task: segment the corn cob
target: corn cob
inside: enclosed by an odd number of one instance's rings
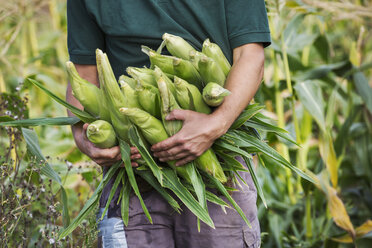
[[[191,84],[180,78],[176,77],[174,79],[174,84],[176,88],[176,98],[181,107],[184,109],[192,110],[198,112],[208,114],[212,113],[211,112],[211,110],[208,105],[204,102],[201,94],[197,87]]]
[[[122,94],[124,95],[125,103],[126,101],[125,105],[126,107],[135,108],[141,108],[141,106],[138,100],[138,95],[137,91],[131,88],[131,86],[125,82],[123,81],[119,81],[120,86]]]
[[[190,61],[178,58],[173,58],[173,63],[175,75],[181,78],[194,85],[200,90],[203,88],[203,81],[198,71],[193,65]]]
[[[133,78],[125,75],[121,75],[119,78],[119,82],[122,81],[126,82],[128,84],[134,89],[135,89],[137,85],[137,81]]]
[[[171,136],[177,133],[182,127],[182,121],[174,120],[176,121],[168,121],[164,118],[168,115],[174,110],[177,109],[181,109],[175,99],[163,77],[160,77],[157,81],[161,102],[161,113],[163,124],[167,133]]]
[[[106,54],[104,54],[101,50],[97,49],[96,52],[97,67],[100,83],[103,90],[104,95],[105,99],[110,111],[110,116],[111,122],[118,136],[125,141],[129,142],[128,135],[128,131],[131,124],[127,118],[119,113],[119,108],[125,107],[125,99],[123,95],[117,82],[109,62]]]
[[[120,108],[120,113],[124,116],[128,117],[130,121],[136,125],[141,131],[146,140],[151,144],[155,144],[164,140],[169,137],[161,121],[157,119],[145,111],[135,108]]]
[[[200,59],[198,64],[199,68],[200,75],[202,76],[203,80],[205,83],[210,82],[215,82],[222,86],[224,86],[226,78],[226,77],[223,71],[219,65],[212,59],[206,56],[202,56]]]
[[[118,111],[122,114],[129,118],[131,122],[135,124],[141,131],[146,140],[151,144],[155,144],[164,140],[169,137],[161,121],[152,116],[148,113],[142,110],[134,108],[122,108]],[[175,167],[175,161],[168,161],[167,163],[172,169],[176,170],[179,175],[189,182],[191,181],[184,167]]]
[[[95,117],[109,121],[110,119],[109,113],[105,105],[101,102],[102,96],[102,90],[95,86],[95,85],[80,77],[73,63],[69,61],[66,64],[67,71],[70,84],[71,84],[72,92],[75,98],[83,105],[84,109]]]
[[[142,84],[140,82],[140,84],[136,89],[138,96],[138,100],[142,108],[143,109],[150,114],[160,120],[161,118],[160,105],[160,101],[159,90],[155,87],[150,85]]]
[[[174,75],[173,62],[173,58],[175,57],[171,56],[163,55],[156,52],[148,47],[144,46],[142,46],[142,51],[149,56],[150,62],[151,62],[151,66],[152,70],[155,66],[158,66],[164,73],[168,73]]]
[[[117,141],[114,129],[113,128],[109,122],[102,120],[98,120],[93,122],[87,127],[87,132],[86,130],[87,137],[96,147],[101,148],[110,148],[116,145]]]
[[[144,68],[131,67],[127,67],[126,71],[130,76],[136,80],[137,80],[141,79],[143,83],[148,84],[149,84],[156,87],[157,86],[156,81],[154,77],[154,73],[152,69]]]
[[[182,38],[181,37],[165,33],[162,37],[169,52],[171,54],[174,56],[187,60],[189,60],[189,55],[190,51],[195,51],[195,49],[187,42]]]
[[[203,44],[202,51],[204,54],[211,58],[215,60],[222,70],[224,72],[225,76],[227,76],[231,68],[231,66],[229,62],[225,56],[221,49],[217,44],[213,43],[211,43],[209,39],[206,39]]]
[[[206,85],[206,86],[203,90],[203,99],[209,106],[216,107],[220,105],[223,101],[225,96],[227,96],[231,94],[232,93],[228,90],[215,83],[211,82]]]
[[[196,159],[196,165],[200,170],[204,171],[218,179],[221,183],[223,183],[227,182],[227,179],[219,162],[214,152],[210,147],[208,150],[204,152],[201,156]]]
[[[167,85],[168,89],[170,90],[173,95],[175,95],[176,91],[175,92],[175,87],[172,81],[159,67],[155,66],[154,71],[154,73],[156,81],[160,80],[159,79],[159,78],[163,78],[163,79]]]
[[[202,56],[207,56],[201,52],[197,51],[190,51],[189,55],[190,61],[195,67],[195,68],[199,70],[199,64],[198,66],[199,61]]]

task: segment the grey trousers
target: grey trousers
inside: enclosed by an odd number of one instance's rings
[[[232,193],[232,196],[246,215],[253,228],[248,227],[237,212],[235,210],[226,208],[226,215],[223,211],[220,206],[208,202],[208,209],[211,217],[215,224],[215,230],[201,222],[201,232],[197,231],[197,218],[180,202],[182,209],[181,215],[174,211],[169,205],[157,192],[153,190],[141,194],[153,220],[153,224],[150,224],[142,209],[138,199],[133,193],[130,198],[129,215],[129,224],[125,228],[120,218],[109,218],[99,223],[100,235],[102,242],[102,247],[124,247],[125,243],[130,248],[207,248],[258,248],[260,245],[260,228],[257,216],[256,200],[257,196],[256,190],[250,177],[249,173],[241,173],[242,177],[246,180],[248,186],[243,184],[239,191]],[[221,197],[226,201],[225,197]]]

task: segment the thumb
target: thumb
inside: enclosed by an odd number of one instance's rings
[[[186,115],[187,115],[189,111],[188,110],[176,109],[171,112],[171,113],[167,115],[165,119],[168,121],[175,120],[180,120],[184,121],[186,119]]]
[[[89,123],[85,123],[83,126],[83,130],[86,131],[89,125]]]

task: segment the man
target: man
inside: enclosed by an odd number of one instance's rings
[[[271,43],[264,0],[110,0],[106,1],[92,0],[68,0],[68,40],[70,59],[75,64],[80,76],[99,86],[95,58],[95,49],[99,48],[107,53],[117,78],[122,74],[127,66],[149,66],[148,57],[140,52],[140,45],[145,45],[155,49],[161,44],[161,35],[165,32],[181,36],[199,50],[203,41],[208,38],[219,45],[233,65],[226,82],[225,87],[233,93],[226,97],[222,105],[209,115],[183,110],[175,110],[167,118],[171,120],[183,120],[183,128],[175,135],[151,147],[152,153],[161,161],[178,160],[176,165],[181,166],[194,159],[210,147],[216,139],[225,133],[244,108],[248,105],[258,88],[262,78],[264,58],[263,48]],[[233,193],[233,197],[242,208],[252,225],[250,229],[235,211],[227,210],[226,216],[220,208],[212,203],[207,206],[217,229],[212,229],[202,223],[200,234],[197,230],[196,219],[185,207],[181,214],[174,213],[171,208],[155,191],[143,189],[142,195],[153,219],[153,226],[148,222],[136,197],[132,195],[130,199],[129,225],[125,228],[120,218],[120,206],[116,205],[117,196],[112,200],[106,219],[99,224],[100,234],[100,241],[104,247],[122,247],[127,244],[129,248],[136,247],[260,247],[260,233],[256,205],[256,192],[249,173],[242,174],[250,186]],[[86,125],[78,124],[73,127],[73,132],[78,148],[103,167],[104,173],[110,165],[121,158],[118,146],[108,149],[98,149],[89,142],[85,135]],[[100,203],[101,208],[106,202],[112,184],[105,188]],[[67,97],[69,102],[81,107],[72,96],[68,86]],[[141,157],[136,149],[132,148],[131,160]]]

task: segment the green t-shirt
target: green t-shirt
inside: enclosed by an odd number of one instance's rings
[[[264,0],[124,0],[67,0],[68,28],[68,47],[71,61],[77,64],[95,64],[95,49],[99,48],[107,53],[116,77],[125,73],[125,68],[129,66],[149,66],[149,59],[141,50],[141,45],[145,45],[155,49],[160,45],[162,34],[166,32],[172,34],[181,36],[200,51],[203,41],[207,38],[219,45],[229,60],[232,61],[232,49],[247,43],[259,42],[267,46],[271,43],[270,34]]]

